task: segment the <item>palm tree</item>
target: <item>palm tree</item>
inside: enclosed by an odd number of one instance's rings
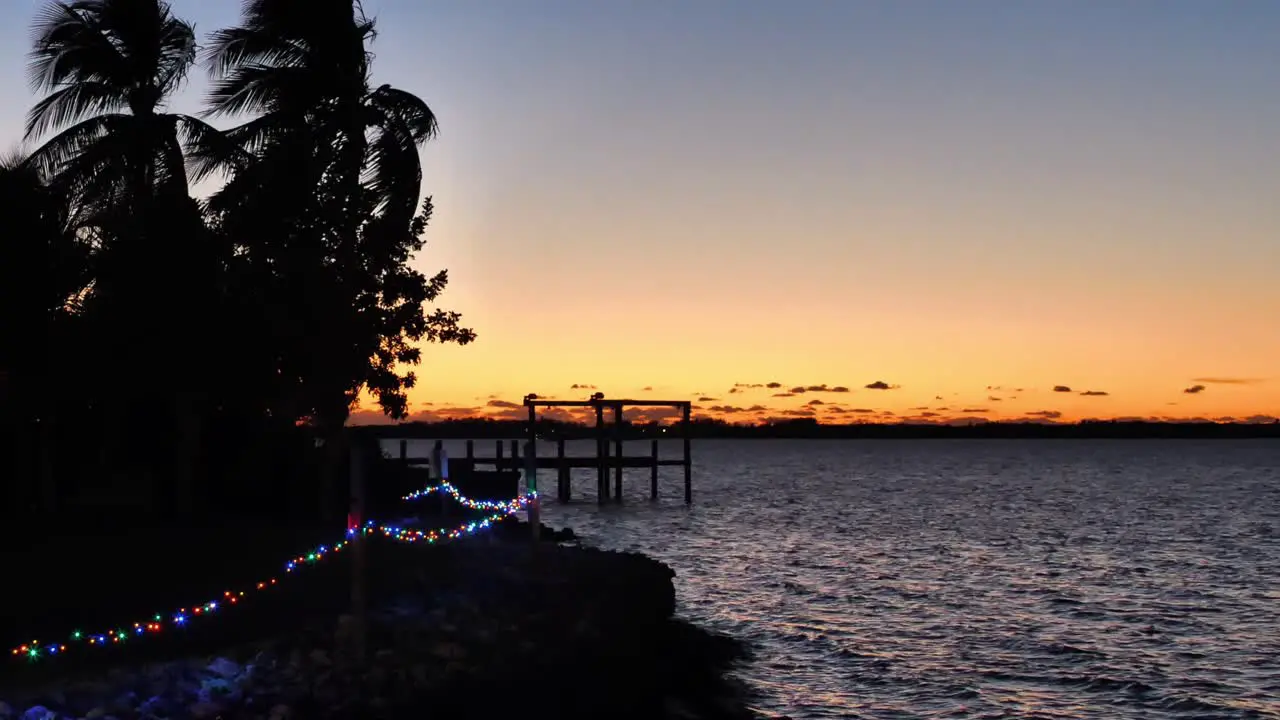
[[[283,375],[296,379],[294,405],[318,427],[330,457],[322,490],[326,512],[336,491],[334,473],[344,450],[342,431],[357,389],[370,373],[370,359],[379,353],[376,331],[370,344],[369,328],[388,330],[380,290],[405,261],[393,248],[413,246],[421,189],[419,146],[437,133],[437,120],[428,106],[413,94],[384,85],[373,86],[368,42],[374,37],[374,23],[354,0],[309,0],[302,12],[298,0],[245,0],[241,24],[212,34],[207,59],[214,83],[207,100],[209,117],[248,117],[244,123],[224,133],[237,149],[202,145],[191,155],[196,178],[221,170],[231,177],[209,205],[234,227],[239,216],[238,234],[262,236],[262,242],[248,244],[246,253],[275,268],[274,306],[280,316],[294,318],[279,329],[292,338],[281,361]],[[316,328],[299,325],[299,317],[315,317]]]
[[[190,290],[192,272],[205,272],[209,257],[173,240],[203,237],[199,211],[189,196],[183,143],[217,147],[217,131],[195,117],[164,112],[167,100],[181,87],[198,54],[193,26],[175,16],[164,0],[78,0],[48,4],[37,17],[29,70],[31,83],[44,97],[30,110],[25,130],[29,141],[52,134],[26,161],[74,206],[73,225],[98,237],[94,255],[95,281],[91,301],[97,330],[112,340],[113,351],[97,363],[105,370],[114,359],[118,369],[144,381],[155,399],[169,402],[184,439],[177,451],[177,504],[184,508],[190,504],[195,460],[190,438],[198,432],[196,393],[183,379],[145,373],[160,352],[192,357],[191,335],[174,335]],[[121,403],[138,404],[137,391],[122,395]],[[127,384],[116,376],[114,386]]]
[[[374,21],[364,15],[360,4],[351,0],[309,0],[301,13],[296,0],[247,0],[241,25],[212,34],[207,58],[215,84],[208,97],[209,116],[220,117],[249,115],[253,118],[225,133],[244,152],[229,158],[225,147],[197,153],[195,171],[199,177],[223,168],[238,171],[224,190],[224,200],[243,195],[242,185],[257,184],[260,174],[269,170],[265,161],[286,156],[295,161],[310,156],[311,178],[324,188],[321,193],[350,207],[365,190],[371,193],[382,215],[407,227],[420,202],[421,170],[418,147],[437,133],[437,120],[428,106],[414,94],[385,85],[371,85],[371,55],[365,46],[374,36]]]
[[[160,193],[180,197],[188,192],[182,141],[209,143],[217,131],[195,117],[163,112],[166,101],[183,83],[198,53],[193,26],[174,16],[168,3],[158,0],[77,0],[48,4],[37,17],[29,70],[32,87],[46,95],[29,112],[26,125],[27,140],[57,133],[32,154],[29,161],[47,177],[68,190],[78,203],[87,206],[134,206]]]

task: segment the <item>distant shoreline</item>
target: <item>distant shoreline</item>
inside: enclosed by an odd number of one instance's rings
[[[1215,439],[1280,439],[1280,424],[1085,421],[1078,423],[1036,423],[988,422],[969,425],[917,424],[869,424],[831,425],[801,421],[756,426],[734,425],[712,421],[696,421],[691,424],[689,436],[696,439],[983,439],[1176,439],[1194,440]],[[395,424],[352,426],[355,431],[386,439],[436,438],[445,439],[517,439],[526,437],[526,423],[522,421],[470,419],[425,423],[419,422]],[[538,435],[544,439],[582,440],[596,437],[592,426],[547,421],[539,423]],[[648,424],[625,425],[621,437],[626,440],[682,438],[680,427]],[[606,426],[609,437],[613,438],[612,427]]]

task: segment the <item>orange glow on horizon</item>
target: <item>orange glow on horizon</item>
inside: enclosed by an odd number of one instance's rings
[[[777,382],[722,383],[722,393],[678,392],[657,386],[642,386],[626,392],[611,392],[591,383],[572,383],[563,393],[538,393],[541,398],[581,400],[600,390],[609,399],[680,400],[693,402],[693,416],[749,425],[808,417],[829,424],[878,423],[949,423],[979,421],[1013,421],[1054,423],[1123,419],[1175,422],[1273,422],[1280,414],[1264,410],[1277,407],[1277,390],[1260,378],[1205,377],[1192,379],[1162,397],[1143,396],[1130,397],[1097,387],[1075,387],[1062,384],[1033,387],[991,385],[967,392],[930,393],[879,380],[857,384],[826,384],[794,385]],[[431,422],[449,419],[478,418],[526,420],[522,393],[505,396],[493,393],[445,402],[413,404],[409,421]],[[630,408],[624,413],[627,420],[667,422],[678,418],[678,410],[666,408]],[[352,424],[390,423],[367,397],[352,415]],[[539,418],[592,422],[591,411],[572,409],[539,409]]]

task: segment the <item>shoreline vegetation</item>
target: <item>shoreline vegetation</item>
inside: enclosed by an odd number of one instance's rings
[[[1280,439],[1280,422],[1258,423],[1168,422],[1095,420],[1076,423],[1025,422],[981,422],[961,424],[885,423],[824,424],[810,418],[757,425],[734,424],[712,419],[694,419],[687,430],[692,438],[761,439],[1172,439]],[[355,434],[385,439],[518,439],[527,437],[527,421],[478,418],[436,421],[354,425],[351,429]],[[595,437],[594,425],[539,420],[537,430],[540,439],[586,440]],[[624,439],[658,439],[683,437],[685,428],[680,425],[653,423],[624,423],[621,434]],[[614,438],[611,424],[608,437]]]

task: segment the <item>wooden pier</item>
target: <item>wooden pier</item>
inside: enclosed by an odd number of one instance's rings
[[[520,440],[495,440],[493,456],[483,457],[476,454],[475,441],[467,439],[465,457],[449,459],[451,473],[467,473],[480,467],[503,471],[524,471],[553,469],[557,470],[557,497],[562,503],[571,501],[572,473],[574,469],[595,469],[597,477],[597,501],[602,504],[609,501],[622,502],[624,469],[649,469],[650,499],[657,499],[659,494],[659,467],[683,467],[685,503],[692,503],[692,469],[691,442],[688,431],[692,404],[687,401],[608,400],[598,395],[589,400],[544,400],[528,395],[524,404],[529,410],[526,445],[534,452],[522,457]],[[596,422],[593,434],[596,444],[595,456],[576,457],[566,455],[566,439],[556,439],[556,456],[540,457],[537,453],[537,409],[541,407],[591,407],[595,409]],[[651,440],[648,454],[625,455],[625,444],[644,441],[624,438],[623,414],[626,406],[653,407],[673,407],[681,412],[682,421],[675,424],[684,448],[680,459],[661,459],[659,453],[659,440]],[[407,439],[399,442],[399,460],[405,464],[429,462],[428,457],[407,457]],[[612,409],[613,423],[605,424],[606,409]],[[612,473],[612,488],[609,481]]]

